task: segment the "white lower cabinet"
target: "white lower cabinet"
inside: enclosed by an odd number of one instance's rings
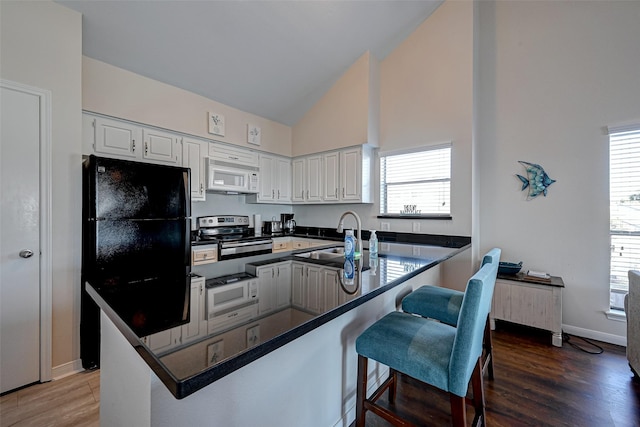
[[[260,315],[274,311],[281,308],[288,307],[291,303],[291,261],[285,261],[283,262],[257,267],[255,273],[258,278],[258,292],[259,296],[258,313]]]
[[[143,340],[150,349],[157,353],[163,353],[177,346],[190,342],[207,334],[207,327],[205,317],[205,295],[204,291],[205,287],[205,278],[200,276],[191,277],[190,296],[190,319],[189,323],[144,337]]]
[[[293,261],[292,264],[292,305],[297,308],[319,314],[336,307],[342,303],[340,299],[338,278],[339,270],[334,268]]]

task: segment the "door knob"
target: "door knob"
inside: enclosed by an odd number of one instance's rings
[[[33,251],[26,249],[19,251],[19,256],[23,258],[29,258],[34,255]]]

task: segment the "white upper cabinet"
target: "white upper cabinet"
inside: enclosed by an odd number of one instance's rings
[[[240,147],[233,147],[228,145],[217,143],[209,143],[209,157],[217,162],[228,163],[235,165],[243,165],[253,167],[259,167],[259,157],[257,152]]]
[[[83,154],[95,154],[100,156],[179,166],[182,165],[182,138],[179,134],[147,127],[134,123],[122,120],[118,120],[85,113],[83,117]]]
[[[293,201],[308,203],[373,203],[372,184],[372,149],[367,146],[357,146],[350,148],[297,158],[293,162]]]
[[[339,181],[340,173],[339,165],[340,153],[338,152],[331,152],[323,154],[323,172],[324,182],[323,200],[329,202],[336,202],[340,200],[340,194],[341,190]]]
[[[323,187],[322,174],[322,155],[318,154],[294,159],[293,161],[292,188],[292,201],[298,203],[316,203],[322,201],[322,191]]]
[[[163,131],[146,128],[142,129],[144,147],[143,148],[143,159],[160,161],[164,163],[180,165],[182,152],[181,147],[181,137],[175,134]]]
[[[247,202],[256,203],[268,203],[279,204],[284,203],[291,204],[291,187],[292,183],[291,172],[291,162],[289,158],[280,157],[267,154],[259,154],[259,161],[260,176],[259,187],[259,193],[256,195],[250,195],[246,197]]]
[[[141,127],[128,123],[104,118],[86,117],[90,124],[89,131],[93,131],[91,135],[87,135],[85,139],[91,142],[96,153],[105,154],[134,159],[138,157],[142,149],[142,131]]]
[[[204,201],[206,197],[205,188],[206,171],[205,164],[205,158],[204,153],[206,152],[207,148],[206,142],[196,140],[184,137],[182,141],[182,166],[190,168],[191,200],[194,201]]]

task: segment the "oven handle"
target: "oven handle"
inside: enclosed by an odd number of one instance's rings
[[[230,248],[261,245],[266,244],[272,244],[272,239],[267,239],[269,240],[257,240],[245,242],[224,242],[221,244],[223,249]]]

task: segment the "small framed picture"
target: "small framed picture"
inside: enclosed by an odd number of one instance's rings
[[[219,114],[210,112],[208,112],[208,121],[209,133],[221,136],[225,136],[225,119],[224,115]]]
[[[247,124],[247,142],[250,144],[256,145],[260,145],[261,143],[261,131],[260,127],[251,124]]]

